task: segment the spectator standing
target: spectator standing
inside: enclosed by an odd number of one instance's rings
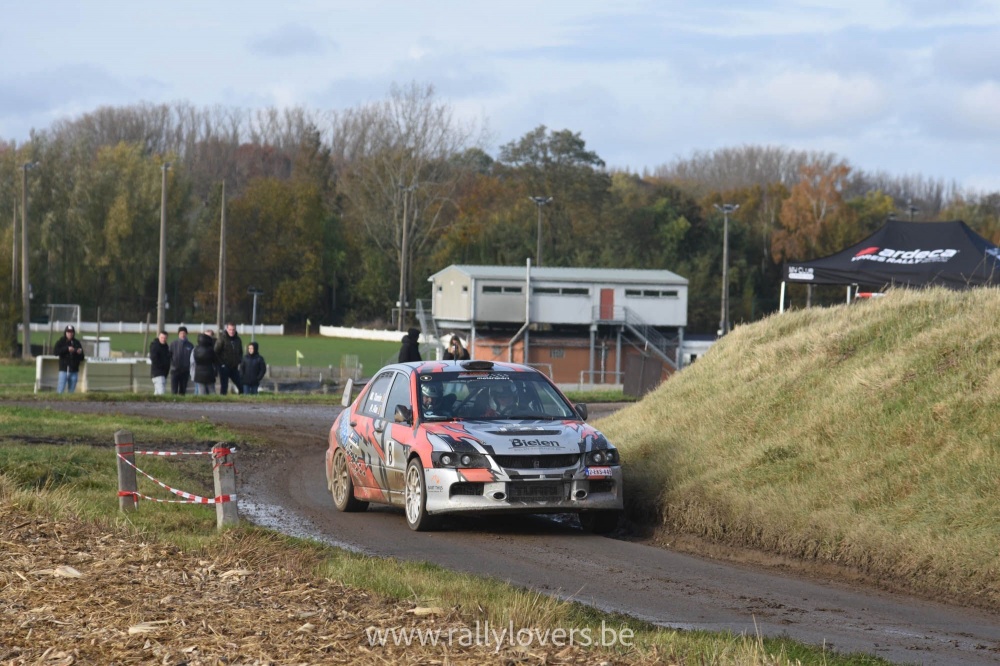
[[[151,375],[154,388],[154,395],[165,395],[167,377],[171,367],[171,350],[167,343],[167,335],[165,331],[160,331],[156,339],[150,345],[149,356],[151,363]]]
[[[184,326],[180,326],[178,330],[178,338],[170,344],[171,362],[171,392],[175,395],[185,395],[191,372],[190,359],[195,346],[188,339],[188,329]]]
[[[224,330],[215,344],[215,352],[219,363],[220,393],[226,396],[228,389],[228,385],[231,381],[237,393],[241,393],[243,389],[239,371],[239,367],[243,357],[243,346],[242,341],[236,330],[235,325],[231,322],[227,322]]]
[[[248,395],[257,395],[259,386],[265,375],[267,368],[265,360],[259,353],[259,346],[257,342],[253,341],[247,344],[246,352],[240,364],[239,373],[242,380],[243,392]]]
[[[74,393],[78,380],[79,366],[84,357],[84,351],[79,341],[75,339],[75,329],[71,324],[64,328],[64,336],[55,344],[53,352],[59,359],[59,367],[57,393],[67,392]]]
[[[449,345],[443,356],[443,360],[469,360],[470,356],[469,352],[462,344],[461,339],[456,335],[452,335]]]
[[[195,395],[209,395],[215,393],[215,384],[218,365],[214,348],[214,332],[209,330],[197,337],[198,344],[191,353],[190,361],[192,376],[195,386]]]
[[[419,328],[410,328],[406,336],[402,337],[402,342],[398,358],[398,362],[403,363],[415,361],[423,361],[419,350],[418,341],[420,334]]]

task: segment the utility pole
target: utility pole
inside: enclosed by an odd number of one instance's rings
[[[32,359],[31,351],[30,306],[31,289],[29,279],[28,227],[27,222],[28,205],[27,192],[27,172],[37,166],[37,162],[27,162],[22,165],[22,203],[21,210],[22,214],[21,227],[21,265],[22,271],[21,280],[22,298],[23,332],[22,360],[28,361]]]
[[[536,205],[538,209],[537,235],[536,246],[536,267],[542,267],[542,207],[552,201],[553,197],[534,196],[529,197]]]
[[[226,213],[225,180],[222,184],[221,213],[219,265],[218,276],[217,315],[217,329],[222,330],[225,314],[225,276],[226,254]]]
[[[17,257],[18,247],[17,202],[15,201],[13,207],[12,234],[12,251],[11,298],[11,303],[13,303],[16,297],[18,283],[17,281],[18,261]]]
[[[919,212],[919,208],[914,205],[913,204],[911,199],[908,199],[907,204],[907,209],[909,216],[909,221],[912,222],[914,221],[914,213]]]
[[[715,204],[715,208],[724,214],[723,264],[722,273],[722,291],[719,336],[725,335],[730,331],[729,310],[729,300],[728,267],[729,262],[728,219],[729,214],[733,213],[740,208],[738,204]]]
[[[164,330],[165,320],[165,291],[166,269],[166,204],[167,200],[166,187],[166,179],[167,171],[170,167],[170,163],[166,162],[161,167],[162,174],[161,193],[161,206],[159,252],[158,292],[157,301],[157,333]]]
[[[400,268],[399,307],[398,331],[406,330],[404,322],[405,316],[407,297],[407,283],[406,279],[408,266],[408,201],[410,194],[416,190],[417,186],[415,184],[408,186],[399,185],[403,193],[403,213],[401,243]]]

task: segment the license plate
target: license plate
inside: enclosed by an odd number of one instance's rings
[[[509,495],[511,499],[559,499],[562,494],[562,486],[558,484],[533,483],[531,484],[521,484],[511,485],[509,489]]]
[[[585,471],[585,475],[590,478],[608,478],[612,476],[612,471],[610,467],[588,467]]]

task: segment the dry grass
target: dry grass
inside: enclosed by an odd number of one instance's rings
[[[997,436],[997,405],[1000,401],[1000,291],[979,289],[960,293],[943,290],[899,291],[877,301],[775,315],[760,323],[738,328],[696,363],[642,401],[606,419],[601,427],[624,451],[628,505],[634,516],[651,519],[671,530],[738,547],[747,547],[811,562],[842,565],[909,590],[1000,609],[1000,440]]]

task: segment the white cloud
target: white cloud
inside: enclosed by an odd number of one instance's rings
[[[956,114],[975,131],[993,133],[1000,131],[1000,84],[994,81],[990,81],[973,87],[962,92],[956,101]]]
[[[887,107],[887,99],[880,85],[869,77],[857,75],[845,75],[830,71],[789,71],[759,78],[741,78],[733,85],[710,96],[710,113],[722,122],[744,125],[757,125],[769,128],[785,127],[794,134],[815,133],[840,133],[862,121],[874,120]]]

